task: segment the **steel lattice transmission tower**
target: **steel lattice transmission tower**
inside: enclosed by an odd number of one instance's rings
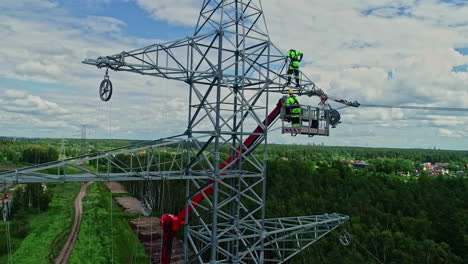
[[[65,138],[62,137],[61,143],[60,147],[59,160],[62,160],[66,159],[66,153],[65,142]]]
[[[7,182],[66,181],[148,180],[175,179],[186,181],[186,210],[169,218],[173,232],[184,224],[185,263],[283,263],[342,224],[349,220],[348,216],[333,213],[313,216],[268,219],[265,214],[266,182],[266,166],[268,130],[279,117],[282,103],[277,101],[285,92],[286,70],[287,64],[284,54],[270,40],[260,0],[204,0],[193,36],[170,42],[94,59],[86,59],[84,63],[118,71],[125,71],[185,82],[188,86],[189,100],[189,114],[187,126],[183,134],[166,139],[94,154],[17,171],[0,174],[0,180]],[[310,79],[301,73],[301,87],[296,89],[297,94],[312,96],[325,96]],[[169,166],[160,159],[160,149],[171,145],[175,151]],[[97,164],[107,164],[104,172],[96,164],[96,171],[90,171],[79,164],[95,159]],[[60,166],[61,175],[50,175],[40,170]],[[66,175],[66,166],[72,166],[81,170],[82,174]],[[256,156],[251,153],[258,147],[263,150],[263,155]],[[124,162],[119,158],[124,153],[129,155],[130,162]],[[139,158],[138,153],[144,149],[149,154],[144,158]],[[231,156],[225,160],[221,156],[227,150]],[[347,101],[334,99],[338,102],[355,106]]]

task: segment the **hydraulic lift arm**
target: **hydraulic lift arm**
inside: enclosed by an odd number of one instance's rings
[[[200,192],[193,197],[191,201],[193,205],[183,209],[177,216],[168,214],[161,216],[161,225],[163,229],[164,236],[163,237],[163,246],[161,260],[161,264],[169,264],[171,257],[173,239],[176,231],[184,224],[187,216],[185,212],[192,213],[193,209],[204,200],[204,197],[211,195],[214,190],[214,182],[210,180]],[[240,159],[242,159],[241,154],[243,155],[254,150],[255,146],[258,146],[259,141],[263,140],[263,134],[274,122],[280,115],[283,104],[282,100],[280,100],[274,109],[268,116],[266,120],[254,130],[253,134],[248,137],[241,146],[238,147],[235,155],[230,157],[220,166],[220,170],[228,170],[233,166],[239,163]]]

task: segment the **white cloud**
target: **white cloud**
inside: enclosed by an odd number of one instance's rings
[[[120,20],[110,17],[104,17],[90,16],[80,21],[84,29],[89,29],[89,31],[96,33],[121,33],[122,29],[122,27],[126,25],[125,23]]]
[[[295,6],[301,6],[302,11],[298,10],[294,20],[285,19],[285,10],[288,10],[288,3],[274,0],[263,3],[272,39],[285,49],[292,46],[305,52],[306,63],[303,70],[316,78],[318,84],[331,94],[342,97],[369,103],[406,104],[432,104],[436,106],[465,106],[468,83],[465,73],[457,74],[452,72],[452,67],[468,62],[468,56],[464,56],[453,50],[454,47],[468,44],[468,35],[460,32],[460,28],[447,26],[454,24],[455,18],[448,16],[438,17],[438,13],[449,14],[456,10],[457,23],[468,23],[468,7],[455,7],[451,5],[441,4],[437,1],[303,1],[295,2]],[[371,12],[368,16],[364,15],[366,10],[377,9],[388,8],[400,12],[402,8],[413,14],[424,10],[425,17],[411,15],[397,16],[393,13],[390,18],[379,17]],[[392,73],[389,81],[388,72]]]
[[[45,0],[6,0],[1,2],[0,3],[0,8],[5,9],[32,9],[30,8],[39,9],[48,9],[53,8],[57,6],[57,4],[51,1]]]
[[[150,0],[137,0],[138,5],[149,12],[155,19],[162,20],[175,24],[193,26],[197,21],[200,10],[203,2],[195,0],[180,0],[176,2],[169,0],[160,0],[156,1]]]
[[[458,53],[452,48],[468,46],[468,13],[468,8],[441,3],[435,0],[420,1],[404,0],[297,0],[293,5],[285,0],[262,1],[272,40],[285,50],[293,47],[306,52],[303,70],[329,94],[366,103],[461,107],[468,107],[468,73],[451,71],[454,66],[468,63],[468,57]],[[126,36],[122,29],[127,25],[117,18],[91,16],[81,19],[70,17],[51,0],[1,1],[0,7],[10,11],[0,14],[0,33],[3,37],[0,52],[0,77],[26,81],[41,82],[44,91],[33,93],[30,89],[26,95],[32,97],[40,95],[39,99],[20,99],[25,103],[39,108],[41,100],[55,104],[69,113],[67,117],[56,121],[29,115],[31,124],[62,125],[72,130],[84,123],[97,128],[96,138],[107,130],[114,135],[144,136],[151,138],[183,132],[187,121],[187,87],[183,84],[126,73],[111,73],[111,79],[114,83],[114,95],[110,103],[101,103],[97,97],[97,87],[104,72],[80,63],[85,58],[118,53],[123,50],[130,50],[157,41]],[[366,132],[367,140],[377,142],[395,142],[402,134],[389,134],[385,140],[380,137],[383,128],[404,127],[415,133],[415,127],[423,126],[436,129],[466,129],[467,120],[425,116],[431,112],[415,112],[410,110],[350,109],[342,112],[344,123],[336,131],[330,142],[349,142],[348,132],[362,125],[361,137]],[[202,1],[188,0],[168,1],[136,0],[137,4],[157,19],[178,25],[194,26]],[[25,116],[26,112],[7,112],[3,109],[0,118],[13,127],[21,127],[19,116]],[[21,16],[10,15],[21,10]],[[42,107],[54,107],[43,102]],[[37,9],[48,10],[40,14]],[[403,133],[401,129],[390,131]],[[270,140],[283,139],[275,136]]]
[[[451,137],[460,138],[468,136],[466,135],[468,134],[464,132],[459,130],[454,130],[443,128],[439,128],[438,131],[439,136],[447,137]]]
[[[56,115],[65,114],[69,112],[65,109],[60,107],[55,103],[45,100],[38,96],[29,95],[22,91],[14,90],[5,90],[5,96],[1,100],[2,103],[0,107],[5,111],[19,113],[28,113],[34,115]]]

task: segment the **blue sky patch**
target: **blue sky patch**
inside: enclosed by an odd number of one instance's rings
[[[391,71],[390,70],[387,74],[387,79],[389,80],[393,79],[393,72]]]
[[[363,11],[361,13],[366,16],[374,16],[387,18],[391,18],[405,16],[411,16],[411,12],[409,8],[405,7],[386,6],[382,6],[382,7],[371,8]]]
[[[27,81],[15,79],[3,78],[0,77],[0,89],[25,89],[31,91],[39,91],[46,88],[48,89],[50,88],[54,89],[67,90],[71,90],[75,89],[71,86],[68,86],[63,84],[51,83],[46,83],[31,81]]]
[[[468,5],[468,0],[438,0],[442,3],[444,3],[451,4],[457,6],[464,6]]]
[[[171,40],[182,38],[193,34],[194,27],[180,26],[175,26],[163,21],[156,20],[146,11],[142,9],[133,1],[106,1],[102,2],[96,1],[89,1],[93,3],[84,3],[81,1],[64,0],[59,2],[60,6],[73,14],[74,17],[82,18],[92,16],[98,16],[111,17],[123,21],[126,25],[122,28],[124,34],[136,37],[143,38]]]
[[[468,55],[468,48],[455,48],[454,50],[461,54],[465,56]]]
[[[455,65],[452,69],[452,72],[468,72],[468,64],[464,64],[456,66]]]

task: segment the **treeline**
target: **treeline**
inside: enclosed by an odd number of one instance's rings
[[[409,153],[391,158],[393,150],[381,149],[372,154],[363,155],[358,157],[350,156],[347,148],[300,146],[282,146],[270,151],[267,163],[267,191],[266,210],[268,218],[312,215],[337,212],[351,216],[351,221],[342,227],[349,231],[355,240],[349,247],[344,247],[338,241],[338,230],[329,235],[289,262],[293,264],[321,263],[348,264],[375,263],[372,256],[359,246],[358,242],[384,263],[404,264],[423,263],[468,263],[468,246],[466,238],[468,231],[468,179],[464,177],[453,177],[449,176],[431,177],[426,173],[411,177],[399,176],[398,172],[412,172],[418,165]],[[183,206],[185,194],[185,183],[181,181],[148,182],[156,201],[155,215],[178,212]],[[372,165],[362,169],[354,169],[340,160],[345,158],[354,159],[365,159]],[[129,182],[126,187],[136,196],[141,198],[147,192],[143,183]],[[413,150],[426,158],[434,154],[433,162],[437,162],[439,157],[437,151]],[[456,152],[447,155],[465,163],[468,157],[468,152]],[[165,153],[166,159],[170,161],[170,153]],[[443,158],[442,162],[454,163]]]
[[[44,163],[57,160],[59,156],[59,153],[56,147],[49,145],[40,144],[36,143],[24,142],[25,141],[18,142],[6,140],[0,140],[0,162],[7,163],[28,163],[35,164]]]
[[[15,164],[19,165],[38,164],[45,163],[58,160],[60,154],[62,139],[36,139],[15,141],[6,139],[0,139],[0,164]],[[127,140],[109,140],[95,139],[84,141],[80,139],[65,139],[64,146],[65,157],[73,157],[84,154],[94,152],[106,150],[118,147],[127,146],[135,143],[139,141]]]
[[[49,188],[47,184],[35,183],[20,185],[16,188],[12,195],[14,198],[12,201],[12,217],[17,218],[23,218],[22,216],[32,213],[36,214],[42,212],[47,211],[49,207],[49,203],[52,197],[52,193]]]
[[[390,176],[384,173],[367,170],[354,170],[338,161],[329,163],[323,162],[319,164],[302,159],[293,159],[286,160],[278,158],[268,161],[268,174],[267,211],[268,217],[276,217],[310,215],[337,212],[351,216],[351,223],[343,225],[354,238],[379,259],[385,263],[435,263],[468,263],[468,245],[466,239],[468,232],[468,182],[466,178],[431,178],[424,174],[417,179],[405,181],[400,177]],[[327,236],[290,263],[374,263],[372,257],[355,242],[349,247],[343,247],[335,236]]]
[[[284,157],[294,157],[306,159],[331,161],[339,158],[337,157],[361,160],[365,160],[381,158],[398,159],[405,159],[410,160],[416,163],[420,163],[429,162],[433,163],[438,162],[453,162],[468,163],[468,151],[439,150],[425,149],[403,149],[381,148],[347,147],[323,146],[289,145],[277,145],[273,144],[268,146],[268,154],[269,158]]]
[[[295,145],[284,145],[272,144],[268,146],[268,155],[269,159],[274,159],[278,157],[294,157],[309,160],[330,162],[339,159],[355,159],[359,160],[390,159],[408,160],[412,162],[416,165],[425,162],[448,162],[460,167],[468,163],[468,151],[435,150],[429,149],[403,149],[381,148],[347,147],[321,146]],[[0,162],[26,162],[31,163],[52,161],[60,152],[62,139],[36,139],[16,141],[4,139],[0,139]],[[80,139],[65,139],[65,152],[67,157],[72,157],[86,153],[102,151],[118,147],[131,145],[143,141],[112,139],[114,140],[98,139],[87,139],[85,142]],[[263,150],[261,146],[254,152],[260,156]],[[228,153],[230,148],[226,147],[223,152]]]
[[[461,168],[468,163],[468,151],[458,151],[403,149],[270,145],[268,150],[266,214],[268,218],[320,214],[337,212],[351,216],[351,221],[344,226],[359,243],[386,264],[439,263],[468,263],[468,179],[464,177],[431,177],[424,173],[419,177],[401,177],[398,172],[412,172],[424,162],[448,162],[452,168]],[[356,242],[347,247],[341,246],[334,231],[288,263],[294,264],[321,263],[341,264],[375,263],[371,256]],[[157,181],[145,183],[131,182],[126,184],[129,191],[140,198],[151,188],[156,201],[155,215],[177,212],[183,208],[185,199],[185,181]],[[20,162],[35,163],[37,154],[42,162],[55,157],[49,153],[49,148],[59,151],[60,139],[43,141],[13,143],[0,141],[0,155],[11,155],[18,158]],[[14,195],[15,199],[13,209],[20,208],[27,210],[46,210],[43,206],[47,204],[48,190],[41,185],[28,185],[24,188],[33,188]],[[145,154],[140,156],[122,155],[111,158],[115,164],[129,164],[131,159],[144,168],[149,157]],[[110,141],[96,141],[87,151],[96,151],[134,143],[129,141],[117,141],[116,146]],[[173,150],[169,149],[164,153],[158,153],[162,170],[169,170],[173,164]],[[367,168],[355,170],[340,161],[344,159],[365,160],[370,164]],[[87,165],[107,171],[106,164],[91,163]],[[259,160],[263,159],[262,149],[257,149],[254,153]],[[80,146],[78,141],[70,142],[71,148],[78,150]],[[221,156],[223,161],[229,155],[227,149]],[[18,153],[4,154],[4,148]],[[110,172],[123,172],[114,166]],[[33,193],[38,193],[39,197],[28,197]]]
[[[10,197],[13,197],[11,207],[11,231],[10,238],[12,243],[11,247],[15,250],[30,233],[32,228],[31,223],[31,219],[35,216],[47,211],[52,197],[52,193],[47,185],[36,183],[34,184],[20,185],[15,188],[14,192],[10,193]],[[8,253],[7,240],[2,238],[0,241],[0,263],[3,263],[2,260],[7,258]],[[5,226],[0,226],[0,231],[5,231]]]

